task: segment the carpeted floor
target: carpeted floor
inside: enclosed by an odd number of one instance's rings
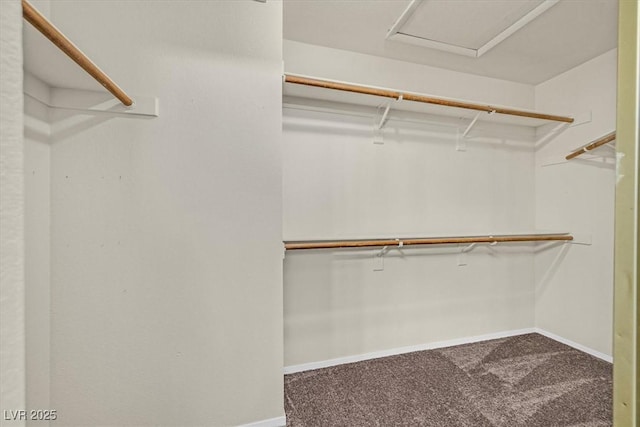
[[[545,427],[560,426],[603,427],[612,425],[612,366],[608,363],[538,334],[529,334],[519,336],[433,350],[412,353],[293,374],[285,375],[285,406],[288,427],[333,426],[422,426],[445,427],[490,426],[503,427]]]

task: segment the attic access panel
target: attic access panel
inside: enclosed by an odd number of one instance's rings
[[[449,1],[427,0],[413,0],[388,32],[387,39],[441,50],[472,57],[479,57],[510,36],[556,4],[560,0],[463,0]]]

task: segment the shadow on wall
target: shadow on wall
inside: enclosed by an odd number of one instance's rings
[[[383,252],[385,257],[402,258],[441,255],[456,255],[462,252],[469,254],[473,252],[478,252],[487,254],[491,256],[499,256],[499,252],[503,250],[513,253],[530,253],[532,245],[529,243],[508,242],[510,243],[500,243],[496,245],[490,243],[473,245],[473,247],[469,244],[443,244],[419,246],[409,246],[401,248],[396,246],[388,247],[385,251],[382,247],[359,249],[348,248],[338,249],[320,249],[288,250],[287,257],[296,256],[296,253],[301,254],[315,255],[321,257],[328,256],[333,259],[346,260],[364,260],[371,259]],[[552,244],[541,249],[546,249],[563,243],[560,242],[553,242]]]
[[[535,291],[537,297],[541,295],[545,290],[548,285],[562,264],[563,261],[567,255],[571,246],[570,244],[566,244],[554,242],[545,246],[544,249],[551,249],[552,247],[556,247],[561,246],[555,257],[548,267],[544,274],[542,276],[538,283],[535,284]]]
[[[120,119],[137,121],[142,120],[149,120],[156,117],[125,114],[120,112],[79,110],[51,107],[25,92],[25,106],[24,133],[26,138],[43,143],[57,143],[114,119]],[[118,104],[117,109],[121,108]]]
[[[293,108],[288,108],[283,123],[283,129],[292,132],[304,132],[322,135],[335,135],[345,137],[360,137],[374,140],[375,133],[382,133],[386,141],[400,143],[458,144],[462,142],[487,147],[493,146],[514,151],[532,151],[535,134],[533,130],[514,125],[487,123],[479,123],[464,137],[462,132],[468,127],[468,120],[457,118],[446,118],[438,117],[438,121],[434,118],[430,119],[405,112],[400,113],[397,117],[389,117],[385,126],[379,129],[379,120],[372,111],[370,118],[360,114],[356,116],[350,116],[332,112],[300,111]]]

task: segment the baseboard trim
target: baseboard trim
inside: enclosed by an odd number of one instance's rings
[[[613,363],[613,357],[557,335],[540,328],[534,327],[529,328],[514,330],[461,338],[418,345],[402,347],[386,350],[356,355],[347,356],[333,359],[288,366],[284,367],[284,374],[290,374],[356,362],[391,356],[419,351],[429,350],[502,338],[532,333],[537,333],[610,363]]]
[[[334,366],[396,355],[420,351],[429,350],[471,343],[520,335],[537,332],[536,328],[526,328],[481,335],[417,345],[403,347],[380,351],[356,355],[348,356],[332,359],[289,366],[284,367],[284,375]]]
[[[239,425],[238,427],[286,427],[286,415],[284,416],[278,417],[259,421],[247,424]]]
[[[534,328],[534,332],[538,333],[549,338],[562,343],[569,346],[600,359],[613,364],[613,357],[580,344],[567,339],[547,331],[540,328]]]

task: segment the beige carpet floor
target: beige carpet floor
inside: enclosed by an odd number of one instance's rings
[[[612,365],[606,362],[538,334],[529,334],[433,350],[417,352],[292,374],[285,376],[285,406],[288,427],[334,426],[354,426],[513,427],[553,427],[558,426],[603,427],[612,425]]]

